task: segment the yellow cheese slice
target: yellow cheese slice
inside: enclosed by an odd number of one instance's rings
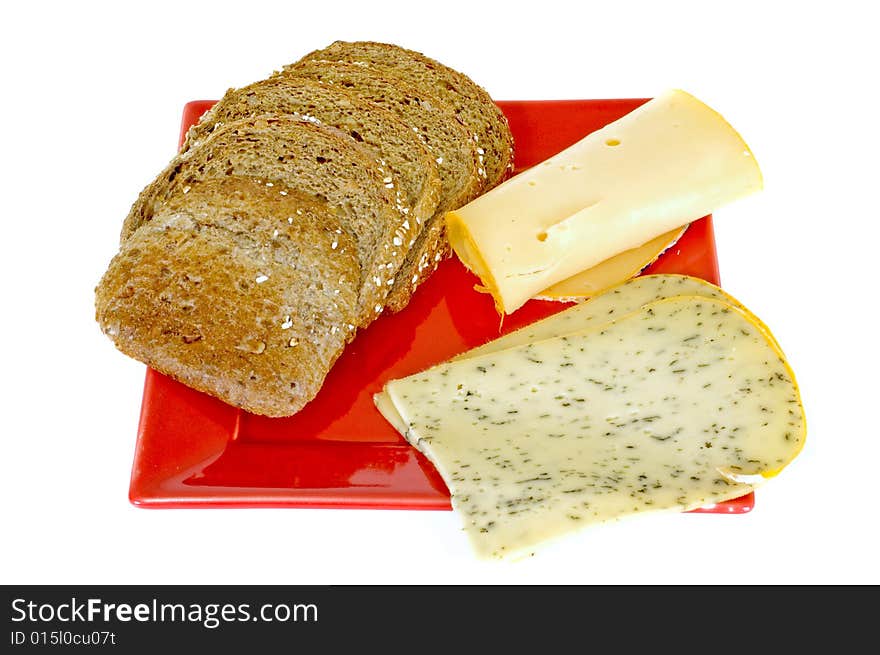
[[[593,133],[549,159],[521,173],[446,216],[449,241],[461,261],[478,276],[492,295],[499,313],[510,313],[541,292],[622,252],[641,246],[657,237],[708,214],[733,201],[762,188],[762,175],[746,143],[721,115],[683,90],[673,90],[663,93],[622,118]]]
[[[404,437],[432,461],[447,485],[474,550],[481,558],[525,555],[546,542],[589,526],[645,512],[684,511],[739,497],[788,465],[801,452],[806,436],[805,417],[793,372],[767,331],[747,313],[723,300],[694,296],[679,296],[650,303],[612,322],[580,332],[443,364],[388,384],[386,389],[406,428]]]
[[[686,225],[663,234],[641,246],[620,253],[592,267],[554,285],[537,294],[536,299],[567,302],[584,300],[590,298],[615,285],[634,277],[655,261],[678,241],[687,229]]]

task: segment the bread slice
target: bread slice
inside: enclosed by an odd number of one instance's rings
[[[371,152],[343,133],[331,127],[292,117],[270,114],[226,123],[217,129],[199,145],[177,155],[152,183],[143,190],[124,223],[122,234],[123,242],[142,224],[150,220],[170,198],[183,193],[197,181],[234,176],[255,177],[269,184],[277,183],[327,200],[342,216],[345,228],[355,236],[361,280],[359,290],[355,326],[365,327],[381,312],[397,271],[406,256],[412,226],[404,215],[388,171],[384,169]],[[339,256],[338,250],[327,247],[325,260]]]
[[[273,77],[316,80],[356,93],[360,98],[390,111],[422,139],[436,159],[441,180],[441,196],[438,211],[446,211],[459,207],[478,196],[482,192],[483,182],[479,175],[479,153],[466,128],[455,116],[453,108],[442,100],[402,80],[389,77],[374,67],[327,61],[307,60],[284,67],[283,72]]]
[[[352,335],[360,277],[354,236],[344,229],[345,220],[326,202],[291,189],[238,176],[190,182],[188,192],[175,194],[127,237],[96,288],[96,318],[102,330],[122,352],[185,384],[248,411],[269,416],[288,416],[302,408],[319,391],[326,375]]]
[[[334,60],[363,63],[380,68],[383,72],[406,80],[415,86],[430,92],[454,107],[456,113],[471,131],[484,157],[483,171],[487,178],[486,190],[494,187],[513,171],[513,140],[506,117],[484,88],[477,84],[468,76],[418,52],[392,44],[366,41],[336,41],[327,47],[307,54],[302,60]]]
[[[390,111],[365,100],[337,85],[329,85],[312,79],[275,76],[238,89],[231,89],[188,131],[183,148],[187,149],[203,140],[220,125],[239,119],[267,113],[295,115],[335,127],[373,150],[376,156],[386,164],[398,186],[398,192],[403,194],[403,202],[409,209],[413,224],[412,239],[416,237],[421,228],[434,213],[440,198],[441,185],[434,157],[424,143]]]
[[[352,90],[365,99],[392,111],[415,132],[419,134],[436,156],[441,180],[441,197],[436,213],[422,229],[401,267],[386,301],[386,308],[395,312],[406,306],[413,292],[451,251],[445,237],[445,212],[462,206],[482,192],[482,179],[478,173],[480,165],[477,147],[464,125],[455,117],[453,109],[443,101],[401,79],[390,78],[372,66],[308,59],[285,67],[280,76],[313,79]]]

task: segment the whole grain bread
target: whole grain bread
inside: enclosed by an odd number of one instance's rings
[[[437,158],[441,180],[441,196],[437,211],[420,232],[400,269],[386,301],[386,308],[395,312],[404,308],[417,288],[451,251],[446,240],[444,216],[447,211],[458,208],[480,194],[484,179],[479,175],[480,157],[477,147],[466,128],[455,115],[453,109],[442,100],[398,78],[392,78],[370,65],[308,59],[286,67],[279,76],[318,80],[330,85],[340,86],[355,92],[364,99],[391,110],[416,133],[420,135]]]
[[[185,192],[194,182],[231,176],[254,177],[268,184],[277,183],[327,200],[342,216],[346,229],[355,235],[361,281],[358,298],[356,327],[366,326],[381,312],[397,271],[406,256],[412,228],[395,193],[395,183],[386,181],[390,174],[369,150],[350,137],[331,127],[292,117],[269,114],[225,123],[198,145],[177,155],[157,178],[143,190],[124,223],[122,235],[123,242],[142,224],[150,220],[168,199]]]
[[[327,202],[295,190],[238,176],[192,182],[188,192],[175,194],[125,240],[95,290],[96,318],[102,330],[122,352],[188,385],[251,412],[271,416],[286,416],[295,413],[318,392],[328,371],[353,334],[359,279],[355,237],[345,230],[345,221]]]
[[[512,140],[504,117],[482,88],[465,76],[414,51],[376,42],[335,42],[264,80],[228,92],[187,135],[183,148],[139,195],[123,224],[120,247],[95,291],[96,319],[119,350],[188,385],[251,412],[273,416],[293,415],[315,396],[333,364],[358,329],[370,324],[383,309],[402,310],[417,287],[450,251],[445,235],[445,212],[465,204],[501,180],[512,168]]]
[[[386,165],[403,196],[402,203],[408,207],[413,224],[412,239],[416,237],[421,228],[434,213],[440,200],[441,184],[434,157],[424,142],[391,112],[341,87],[302,77],[275,76],[238,89],[230,89],[188,132],[182,148],[186,150],[204,140],[218,127],[231,121],[263,114],[280,114],[297,116],[335,127],[374,151],[374,155]]]
[[[417,87],[430,92],[453,106],[456,113],[471,131],[483,155],[484,164],[482,171],[487,177],[486,190],[491,189],[505,179],[513,170],[514,144],[506,117],[484,88],[479,85],[466,75],[443,64],[419,52],[393,44],[367,41],[336,41],[327,47],[307,54],[302,60],[313,60],[358,62],[377,67],[388,74],[404,79]]]

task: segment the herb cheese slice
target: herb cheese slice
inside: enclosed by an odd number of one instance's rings
[[[619,284],[584,302],[572,306],[551,316],[521,328],[454,357],[453,360],[467,359],[510,348],[599,326],[633,311],[650,302],[681,295],[695,295],[723,299],[731,304],[744,309],[741,303],[718,287],[700,278],[676,274],[657,274],[638,277]],[[374,395],[374,401],[378,409],[389,422],[402,434],[407,430],[385,390]]]
[[[406,439],[430,459],[444,479],[476,553],[484,558],[526,554],[540,544],[592,524],[647,511],[685,511],[743,495],[790,463],[801,450],[805,437],[805,419],[795,378],[779,347],[759,320],[725,300],[694,296],[677,296],[648,304],[612,322],[585,330],[446,363],[387,384],[388,401],[398,413]]]

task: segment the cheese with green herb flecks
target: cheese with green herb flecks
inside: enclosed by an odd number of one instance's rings
[[[583,303],[575,305],[544,319],[531,324],[456,356],[453,360],[467,359],[521,345],[580,331],[606,323],[637,309],[649,302],[680,295],[696,295],[723,299],[735,306],[744,308],[737,300],[715,285],[698,278],[676,274],[656,274],[634,278],[613,287]],[[384,390],[374,395],[375,405],[386,419],[402,434],[406,429]]]
[[[444,364],[387,384],[385,389],[405,428],[404,437],[432,461],[449,488],[454,506],[477,553],[485,558],[524,554],[544,542],[590,525],[642,512],[668,510],[683,511],[741,496],[786,466],[801,450],[805,437],[805,421],[797,384],[785,358],[763,324],[727,301],[694,296],[678,296],[649,304],[599,327]]]

